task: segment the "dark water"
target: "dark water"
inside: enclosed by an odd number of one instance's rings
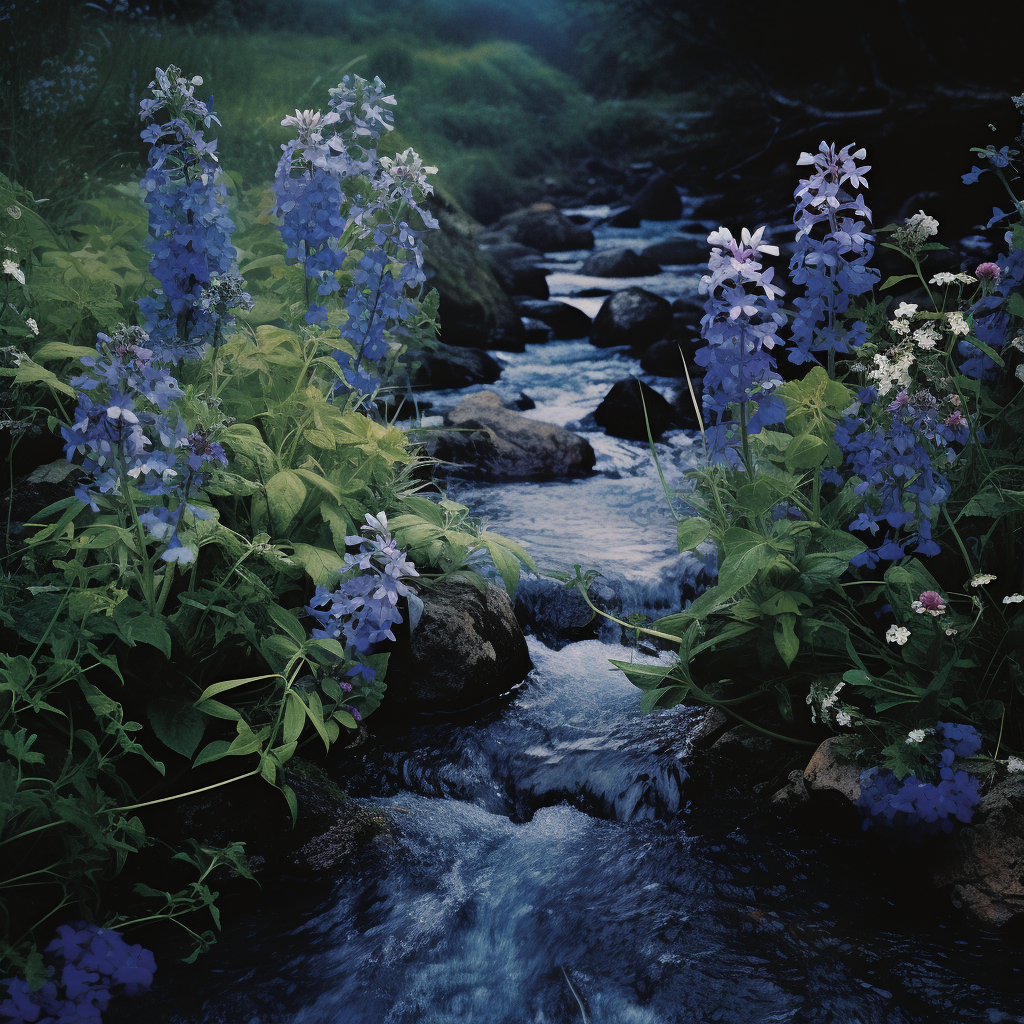
[[[530,637],[534,671],[516,694],[468,721],[423,720],[378,733],[350,760],[342,780],[352,794],[385,807],[397,824],[328,880],[265,886],[251,910],[233,904],[221,943],[194,968],[162,964],[154,995],[120,1005],[117,1019],[188,1024],[541,1024],[590,1021],[596,1024],[762,1024],[903,1024],[1024,1022],[1024,978],[1020,947],[968,927],[917,871],[914,851],[895,852],[855,829],[781,824],[766,814],[756,776],[712,768],[733,781],[707,788],[708,755],[691,753],[687,741],[701,713],[684,707],[641,717],[638,692],[608,660],[656,660],[604,637],[552,648]],[[687,600],[702,568],[702,558],[676,553],[674,526],[646,447],[586,431],[599,456],[591,479],[561,483],[458,487],[456,494],[494,529],[524,542],[542,565],[562,569],[578,562],[601,571],[628,612],[663,613]],[[581,341],[557,343],[502,357],[506,370],[495,390],[512,399],[524,390],[537,401],[534,418],[575,427],[615,381],[640,369],[622,350],[598,351]],[[619,287],[638,282],[581,279],[574,273],[583,254],[560,254],[552,263],[551,290],[593,313],[600,300],[573,297],[589,286]],[[678,431],[657,447],[671,486],[694,458],[692,439]],[[642,284],[669,296],[695,294],[699,268],[675,268]],[[599,247],[641,243],[680,226],[648,223],[638,230],[599,230]],[[441,410],[464,393],[431,395]],[[675,382],[645,378],[668,395]]]

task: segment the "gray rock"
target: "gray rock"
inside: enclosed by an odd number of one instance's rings
[[[592,321],[583,311],[565,302],[554,300],[525,299],[517,299],[516,306],[521,316],[539,320],[551,327],[556,339],[575,339],[589,337],[592,325]]]
[[[709,748],[718,740],[728,727],[730,720],[726,714],[720,709],[712,706],[707,708],[706,712],[694,730],[687,735],[688,746],[690,750],[704,750]]]
[[[661,270],[659,263],[645,254],[639,254],[631,248],[623,250],[597,252],[588,257],[583,263],[579,273],[589,276],[623,278],[624,277],[645,277],[659,274]]]
[[[386,693],[380,712],[459,711],[503,694],[522,682],[532,666],[523,634],[516,620],[506,591],[487,581],[483,593],[470,582],[458,577],[447,577],[429,589],[421,588],[423,611],[414,633],[392,651],[389,661]]]
[[[642,254],[663,265],[680,265],[707,264],[709,255],[709,247],[705,241],[678,237],[673,237],[654,243],[645,247]]]
[[[506,215],[491,228],[486,237],[488,242],[502,240],[516,242],[544,252],[563,251],[592,248],[594,244],[593,231],[574,223],[549,203],[536,203],[529,207]]]
[[[525,339],[527,344],[544,344],[552,340],[554,336],[553,330],[547,324],[540,320],[524,316],[520,319],[523,325]]]
[[[854,805],[859,798],[861,790],[859,779],[861,768],[847,760],[843,753],[847,741],[845,737],[833,736],[822,742],[816,750],[803,773],[804,782],[808,791],[812,794],[837,794]]]
[[[621,438],[642,441],[648,441],[648,424],[652,438],[656,440],[668,429],[675,424],[676,416],[671,404],[659,393],[634,377],[614,384],[595,411],[594,419],[609,435]]]
[[[1003,929],[1024,924],[1024,773],[1014,773],[1001,778],[981,800],[970,827],[963,828],[952,837],[951,846],[934,872],[934,882],[940,886],[952,885],[952,901],[976,923],[986,928]]]
[[[775,748],[771,738],[746,726],[740,725],[732,728],[725,732],[708,748],[710,753],[728,758],[735,761],[746,761],[765,758],[771,755]]]
[[[631,207],[626,206],[609,214],[606,222],[611,226],[631,228],[640,226],[641,219],[639,214]]]
[[[563,428],[530,419],[505,407],[496,393],[484,391],[472,395],[447,414],[449,426],[461,428],[436,434],[428,445],[428,452],[434,457],[451,465],[454,472],[469,470],[475,478],[497,481],[551,479],[588,473],[594,465],[596,455],[588,442]]]
[[[504,291],[511,296],[524,296],[539,299],[547,299],[550,295],[547,283],[547,271],[533,262],[532,257],[514,259],[504,262],[492,262],[492,268],[495,276]]]
[[[626,345],[644,349],[664,337],[672,327],[673,321],[671,306],[666,299],[642,288],[629,287],[610,295],[602,305],[594,321],[590,337],[593,344],[599,347]]]
[[[810,802],[810,794],[808,793],[802,770],[797,769],[789,774],[789,780],[785,786],[772,795],[769,802],[770,806],[776,813],[786,815],[804,806]]]

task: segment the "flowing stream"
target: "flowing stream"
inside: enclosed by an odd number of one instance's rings
[[[161,964],[156,994],[111,1007],[112,1019],[191,1024],[553,1024],[671,1024],[798,1022],[802,1024],[1024,1023],[1024,977],[1018,948],[972,928],[915,871],[914,854],[853,830],[782,822],[768,814],[754,775],[688,747],[702,712],[682,707],[641,717],[638,692],[609,661],[653,661],[670,655],[623,644],[618,630],[601,630],[595,638],[550,644],[528,637],[534,669],[518,692],[473,716],[371,724],[371,739],[345,764],[343,783],[352,795],[387,809],[397,826],[337,869],[337,882],[295,879],[255,896],[250,914],[236,906],[219,944],[193,967]],[[596,568],[621,612],[656,616],[681,607],[699,580],[703,558],[676,553],[674,524],[647,447],[579,426],[616,381],[641,371],[623,349],[598,350],[584,340],[532,346],[523,354],[499,354],[505,369],[494,389],[510,401],[525,391],[537,404],[527,415],[583,432],[597,452],[596,474],[584,480],[452,487],[452,491],[493,529],[524,543],[544,568]],[[603,300],[580,291],[640,284],[669,298],[695,295],[701,268],[680,266],[641,281],[583,278],[576,273],[584,253],[561,253],[548,263],[551,293],[593,314]],[[640,246],[680,229],[680,223],[645,223],[638,229],[598,228],[597,248]],[[695,458],[692,438],[676,430],[657,447],[670,487]],[[519,601],[530,617],[555,590],[533,579]],[[460,402],[465,391],[430,394],[436,412]],[[680,382],[644,377],[668,398]]]

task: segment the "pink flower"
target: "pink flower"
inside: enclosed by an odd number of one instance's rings
[[[935,617],[945,614],[946,608],[946,604],[940,594],[934,591],[929,590],[921,593],[919,599],[911,603],[911,607],[916,613],[921,614],[927,613]]]
[[[995,282],[999,280],[1001,273],[1000,267],[996,263],[990,262],[983,262],[976,267],[975,274],[979,281]]]
[[[968,426],[967,421],[959,410],[955,410],[950,416],[945,419],[944,424],[955,429]],[[925,592],[929,593],[933,592]]]

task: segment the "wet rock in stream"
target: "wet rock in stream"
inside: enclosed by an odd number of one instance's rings
[[[639,287],[629,287],[614,293],[603,303],[595,318],[590,336],[592,344],[602,348],[623,345],[644,349],[665,336],[671,328],[673,321],[671,305],[665,298]]]

